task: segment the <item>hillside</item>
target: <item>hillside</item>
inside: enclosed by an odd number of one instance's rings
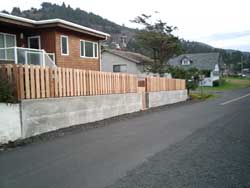
[[[35,20],[43,20],[57,18],[63,19],[71,22],[98,30],[111,34],[111,38],[109,41],[110,45],[113,42],[120,42],[121,35],[122,36],[127,36],[128,41],[134,34],[134,30],[123,26],[121,26],[113,22],[103,18],[100,16],[93,13],[84,11],[79,8],[74,9],[69,6],[70,5],[66,6],[64,3],[61,5],[54,4],[47,2],[45,2],[41,4],[41,8],[37,9],[36,8],[32,8],[28,10],[21,11],[19,7],[14,7],[11,12],[3,11],[3,12],[18,16]]]
[[[122,47],[126,48],[131,51],[136,51],[142,53],[144,53],[137,45],[133,39],[135,34],[136,34],[136,30],[123,26],[117,24],[91,12],[87,12],[78,8],[74,9],[68,5],[67,7],[64,3],[61,5],[54,4],[47,2],[43,2],[40,9],[32,8],[28,10],[21,11],[18,7],[14,7],[10,13],[3,10],[3,12],[18,16],[19,16],[36,20],[41,20],[48,19],[59,18],[75,23],[109,33],[111,37],[107,43],[111,47],[117,47],[118,43]],[[242,52],[234,50],[230,50],[218,49],[203,43],[191,41],[181,40],[182,47],[183,49],[183,53],[194,53],[215,52],[219,52],[221,53],[226,64],[234,64],[235,67],[239,65],[235,65],[242,60],[245,62],[245,67],[250,67],[250,53],[246,52]],[[124,37],[126,45],[124,47],[120,39]]]

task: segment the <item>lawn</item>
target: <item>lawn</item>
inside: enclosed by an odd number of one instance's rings
[[[226,77],[228,78],[224,78],[225,81],[226,82],[221,85],[217,87],[205,87],[201,88],[200,86],[197,90],[200,91],[202,88],[204,92],[209,91],[216,91],[231,90],[243,88],[250,87],[250,79],[246,78],[236,78]]]

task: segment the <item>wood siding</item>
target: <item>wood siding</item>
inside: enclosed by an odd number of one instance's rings
[[[56,51],[56,33],[54,29],[50,29],[52,30],[44,30],[40,33],[41,41],[41,48],[45,50],[48,53],[55,53]]]
[[[49,53],[55,53],[55,57],[56,63],[58,67],[75,68],[80,69],[100,71],[100,57],[96,58],[86,58],[80,57],[80,40],[85,40],[94,42],[98,43],[100,39],[89,35],[76,32],[65,29],[60,29],[55,27],[43,29],[32,29],[23,27],[19,27],[11,25],[0,23],[0,32],[12,34],[16,34],[17,47],[23,47],[27,48],[28,46],[27,38],[30,36],[35,36],[39,35],[41,39],[41,49],[43,49]],[[61,42],[60,38],[62,34],[68,36],[69,44],[69,55],[67,56],[61,54]],[[23,33],[23,39],[19,38],[21,33]],[[99,53],[100,49],[98,49],[98,57]]]
[[[56,60],[57,66],[61,67],[74,68],[80,69],[91,70],[100,71],[100,57],[96,58],[86,58],[80,57],[80,40],[86,40],[96,42],[98,43],[98,39],[82,34],[78,34],[74,32],[72,32],[61,30],[57,30],[56,33]],[[69,48],[69,55],[61,55],[61,35],[63,35],[68,36]]]

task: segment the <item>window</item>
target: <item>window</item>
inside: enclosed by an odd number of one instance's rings
[[[69,51],[68,40],[68,36],[63,36],[62,34],[61,39],[61,54],[64,55],[69,55]]]
[[[85,56],[85,45],[84,41],[80,41],[80,56],[83,57]]]
[[[219,71],[213,71],[213,76],[219,76]]]
[[[80,56],[82,57],[93,58],[97,58],[98,56],[98,44],[93,42],[81,40],[80,43]]]
[[[28,37],[28,47],[34,49],[41,49],[41,41],[40,36],[30,36],[32,37]]]
[[[127,65],[113,65],[113,72],[127,72]]]
[[[16,36],[12,34],[0,33],[0,48],[3,48],[1,49],[0,50],[0,59],[9,60],[13,60],[14,58],[14,49],[10,47],[15,47],[16,45]],[[8,48],[10,49],[5,49]]]
[[[187,59],[183,59],[182,61],[182,65],[189,65],[190,63],[191,62]]]

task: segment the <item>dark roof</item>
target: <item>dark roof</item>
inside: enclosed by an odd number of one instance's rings
[[[127,51],[117,50],[108,50],[106,49],[102,52],[108,52],[114,55],[116,55],[120,57],[133,62],[139,64],[143,63],[152,62],[152,61],[153,60],[148,57],[141,54]]]
[[[173,58],[168,61],[169,64],[173,66],[178,66],[184,68],[194,68],[194,67],[200,70],[212,70],[214,69],[216,64],[218,64],[220,67],[220,54],[218,53],[197,53],[195,54],[183,54],[177,57]],[[191,64],[189,65],[182,65],[181,62],[185,57],[191,61]]]

